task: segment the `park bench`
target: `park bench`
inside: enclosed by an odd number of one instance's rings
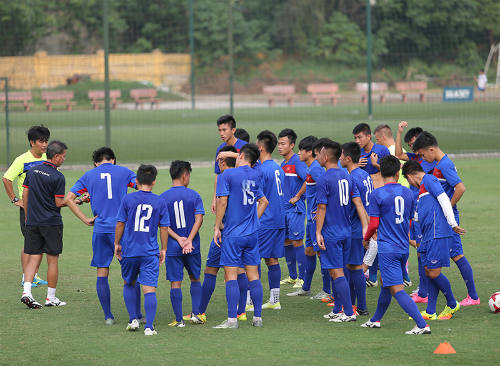
[[[48,112],[52,111],[52,107],[56,105],[61,105],[65,106],[67,111],[71,111],[73,105],[77,103],[71,100],[74,98],[74,91],[43,91],[41,95],[43,101],[44,99],[46,106]]]
[[[275,101],[275,100],[279,99],[286,100],[289,106],[293,106],[293,100],[295,92],[295,85],[269,85],[263,87],[263,92],[268,99],[269,106],[273,106]]]
[[[29,111],[30,109],[30,103],[32,99],[32,93],[30,92],[9,92],[8,94],[9,108],[12,107],[23,107],[25,111]],[[3,107],[5,110],[6,104],[6,100],[5,93],[0,93],[0,99],[3,103]]]
[[[153,108],[156,103],[156,107],[158,107],[158,104],[161,100],[157,98],[157,93],[156,89],[131,89],[130,91],[130,95],[133,100],[134,98],[135,106],[136,104],[136,109],[140,106],[142,110],[143,108],[143,104],[146,103],[150,103],[151,105],[151,109]]]
[[[417,91],[419,95],[419,102],[425,102],[425,92],[424,92],[427,88],[427,82],[423,81],[410,81],[408,82],[402,81],[394,83],[397,90],[401,93],[403,103],[406,103],[408,99],[408,92]]]
[[[329,99],[332,105],[336,105],[339,97],[337,93],[339,89],[338,84],[334,83],[319,83],[317,84],[308,84],[307,88],[307,92],[311,94],[313,102],[316,106],[320,104],[319,99]]]
[[[388,89],[388,84],[385,82],[372,82],[372,95],[379,95],[379,100],[381,104],[385,103],[386,97],[386,93]],[[360,82],[362,83],[356,83],[356,90],[361,93],[361,100],[363,104],[367,104],[368,94],[368,83]]]
[[[100,104],[104,105],[105,94],[105,90],[88,90],[88,97],[92,105],[94,110],[98,110]],[[110,104],[113,110],[117,108],[117,104],[121,102],[120,98],[121,96],[121,90],[109,90]]]

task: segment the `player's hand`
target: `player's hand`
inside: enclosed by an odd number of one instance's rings
[[[326,250],[326,248],[323,236],[321,233],[316,233],[316,238],[317,244],[321,251],[322,250]]]
[[[184,242],[182,246],[184,248],[189,247],[193,247],[192,241],[187,238],[186,239],[185,237]]]
[[[75,203],[79,205],[90,202],[90,196],[88,192],[85,192],[79,197],[75,200]]]
[[[377,236],[378,238],[377,233],[376,231],[375,233],[372,237],[373,240],[377,241]]]
[[[398,130],[401,134],[402,133],[404,129],[408,127],[408,123],[405,121],[401,121],[398,125]]]
[[[297,196],[293,196],[295,197],[292,197],[289,201],[290,204],[295,205],[295,203],[299,201],[300,197],[299,199]]]
[[[122,247],[119,243],[115,243],[115,251],[114,253],[118,260],[122,261]]]
[[[229,151],[225,151],[223,152],[219,152],[219,154],[217,156],[216,160],[223,160],[227,158],[230,158],[235,156],[235,154],[237,155],[239,154]]]
[[[454,229],[452,230],[460,235],[464,235],[467,231],[459,226],[457,226],[453,228]]]
[[[18,201],[14,203],[14,205],[22,208],[24,207],[23,202],[23,200],[22,199],[18,200]]]
[[[378,160],[378,155],[374,152],[372,152],[370,156],[371,161],[372,165],[373,165],[377,164]]]
[[[94,218],[86,218],[84,222],[87,226],[93,226],[96,218],[98,217],[96,216],[92,217]]]
[[[215,199],[214,199],[211,205],[211,212],[214,214],[216,214],[216,203]]]
[[[415,248],[418,248],[418,245],[415,240],[411,240],[410,238],[409,243],[410,245]]]
[[[190,243],[190,244],[184,247],[183,246],[182,252],[183,254],[187,254],[191,253],[194,249],[194,248],[191,242]]]
[[[214,235],[213,239],[215,244],[219,247],[221,247],[221,242],[222,244],[221,237],[221,230],[220,232],[219,228],[215,227],[214,230]]]
[[[166,253],[166,250],[162,250],[164,249],[160,250],[159,263],[160,267],[165,261]]]
[[[364,158],[360,158],[358,164],[361,167],[365,167],[367,165],[368,159],[367,157],[362,157]]]

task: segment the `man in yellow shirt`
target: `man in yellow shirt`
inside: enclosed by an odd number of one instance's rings
[[[25,215],[22,198],[23,190],[23,183],[25,179],[27,170],[36,165],[41,164],[46,160],[46,152],[50,135],[49,129],[42,125],[40,126],[34,126],[29,129],[27,133],[30,146],[29,150],[23,154],[19,155],[10,166],[3,176],[3,183],[7,194],[12,204],[20,208],[20,223],[21,233],[25,236]],[[24,270],[30,256],[24,253],[24,240],[21,249],[21,262],[23,270],[23,277],[21,285],[24,285]],[[43,280],[36,273],[33,283],[33,287],[40,285],[45,285],[48,283]],[[17,177],[18,195],[14,192],[13,182]]]

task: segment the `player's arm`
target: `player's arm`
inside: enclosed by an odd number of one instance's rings
[[[76,196],[73,192],[69,191],[66,195],[64,199],[64,202],[70,209],[76,217],[80,219],[82,222],[88,226],[93,226],[96,216],[93,218],[89,218],[84,214],[83,213],[77,205],[77,200],[78,200]]]
[[[114,243],[115,251],[115,255],[120,261],[122,258],[122,254],[121,256],[122,251],[122,247],[120,243],[122,237],[124,232],[125,224],[124,222],[118,221],[116,225],[115,232],[115,239]]]
[[[319,204],[318,202],[317,206],[316,217],[316,237],[317,243],[321,250],[325,250],[326,249],[323,236],[322,235],[322,230],[324,223],[326,212],[326,204]]]
[[[294,204],[300,200],[301,196],[305,193],[306,189],[306,183],[305,180],[302,186],[295,196],[290,199],[289,202],[289,203],[294,205]]]
[[[15,198],[16,196],[16,194],[14,192],[13,186],[13,182],[10,180],[4,177],[2,178],[5,190],[11,202]],[[17,205],[15,206],[23,207],[23,202],[22,198],[13,204]]]
[[[28,202],[29,192],[29,188],[28,186],[24,186],[22,198],[24,211],[25,213],[25,220],[27,219],[28,215]]]
[[[443,192],[436,197],[439,203],[448,223],[456,233],[462,235],[466,233],[466,230],[460,227],[456,221],[453,211],[452,207],[451,202],[445,192]]]
[[[380,165],[378,163],[379,158],[377,153],[373,152],[372,152],[370,156],[371,163],[373,167],[374,167],[378,170],[380,170]]]
[[[454,188],[455,188],[454,193],[450,201],[451,201],[451,205],[454,206],[457,204],[465,192],[466,190],[465,186],[462,181],[461,183],[456,184]]]
[[[408,125],[407,121],[402,121],[398,124],[398,128],[395,143],[395,156],[399,159],[404,161],[408,161],[409,159],[407,154],[403,152],[401,135],[404,130]]]
[[[369,218],[363,205],[360,197],[354,197],[353,196],[352,201],[355,207],[359,218],[362,225],[362,230],[363,234],[365,234],[367,230]]]
[[[216,202],[217,198],[216,197],[216,192],[218,176],[216,173],[214,183],[213,198],[211,206],[211,212],[214,214],[216,214]]]
[[[223,218],[226,212],[228,199],[228,196],[221,196],[216,198],[216,218],[214,230],[214,243],[220,247],[221,241],[221,235],[220,226],[221,228]]]
[[[195,222],[187,239],[188,242],[191,243],[196,235],[200,229],[203,222],[203,214],[195,214]]]
[[[165,261],[168,239],[170,227],[166,226],[161,226],[160,229],[160,242],[161,240],[160,260],[159,264],[162,265]]]
[[[370,216],[370,219],[366,233],[363,238],[364,242],[365,243],[363,243],[365,247],[369,244],[367,244],[370,239],[375,233],[379,225],[379,217],[375,216]]]
[[[258,202],[258,206],[257,210],[258,218],[260,219],[263,214],[269,203],[266,197],[264,196],[263,196],[256,202]]]
[[[222,159],[231,158],[238,158],[239,154],[238,152],[226,151],[222,151],[224,152],[219,152],[216,159],[218,160]]]

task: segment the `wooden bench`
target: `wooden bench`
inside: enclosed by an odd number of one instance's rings
[[[52,107],[56,105],[61,105],[66,106],[67,111],[71,111],[73,105],[77,103],[71,100],[74,98],[74,91],[43,91],[41,94],[42,98],[45,102],[47,111],[52,111]]]
[[[275,101],[275,100],[279,99],[286,100],[289,106],[292,106],[294,101],[295,87],[294,85],[270,85],[263,87],[263,93],[267,96],[268,100],[269,106],[273,106]]]
[[[151,108],[152,110],[155,104],[158,108],[158,104],[161,100],[157,98],[157,93],[156,89],[132,89],[131,88],[130,93],[131,98],[133,98],[136,105],[136,109],[140,106],[141,109],[143,109],[143,104],[146,103],[151,103]]]
[[[424,92],[427,88],[427,82],[423,81],[411,81],[409,82],[401,81],[395,83],[396,88],[401,94],[403,103],[406,103],[408,99],[408,91],[418,91],[419,97],[419,102],[425,102],[425,92]]]
[[[9,107],[23,107],[27,113],[30,109],[30,103],[32,99],[32,92],[9,92],[8,95]],[[0,93],[0,99],[3,103],[4,110],[6,106],[6,100],[5,93]]]
[[[388,88],[388,84],[385,82],[372,82],[372,97],[374,93],[379,96],[379,100],[381,104],[385,103],[386,99],[386,95]],[[361,93],[361,100],[363,104],[367,104],[368,94],[368,83],[361,82],[363,83],[356,83],[356,90]]]
[[[338,84],[334,83],[320,83],[316,84],[308,84],[307,88],[307,92],[311,94],[313,102],[316,106],[320,104],[319,99],[329,99],[332,105],[336,105],[339,97],[337,93],[339,89]]]
[[[100,104],[104,104],[105,94],[105,90],[88,90],[88,97],[92,105],[94,110],[98,110]],[[121,102],[120,98],[121,96],[121,90],[109,90],[110,103],[113,110],[117,108],[117,104]]]

